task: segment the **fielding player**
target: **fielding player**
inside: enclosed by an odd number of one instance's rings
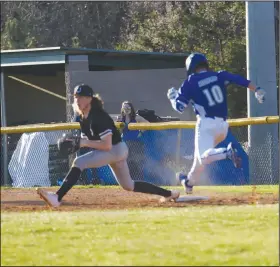
[[[132,181],[127,163],[128,151],[127,145],[122,141],[121,136],[115,125],[113,120],[107,112],[103,108],[103,102],[100,97],[93,92],[92,88],[84,84],[75,87],[74,92],[74,106],[76,111],[80,116],[81,136],[69,137],[66,135],[58,141],[59,150],[66,155],[74,153],[81,147],[86,147],[94,149],[86,154],[76,157],[70,170],[64,180],[62,185],[56,193],[46,191],[40,188],[37,189],[37,192],[40,196],[49,206],[54,207],[60,206],[62,200],[69,190],[75,185],[84,169],[91,168],[96,168],[109,165],[116,179],[122,188],[126,190],[131,191],[157,195],[162,196],[164,201],[176,200],[179,196],[179,192],[167,190],[149,183],[141,181]]]

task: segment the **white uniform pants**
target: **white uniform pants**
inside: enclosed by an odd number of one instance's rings
[[[191,169],[188,174],[189,184],[191,185],[195,185],[199,179],[206,165],[218,160],[222,160],[227,158],[227,148],[214,148],[227,137],[228,129],[228,123],[221,118],[208,118],[197,116],[197,122],[195,130],[195,140],[194,161]]]

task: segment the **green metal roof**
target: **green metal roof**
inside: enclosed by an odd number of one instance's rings
[[[188,54],[189,53],[171,53],[149,52],[124,51],[100,49],[78,48],[56,47],[50,47],[46,48],[27,49],[11,50],[1,50],[1,67],[34,65],[55,64],[65,64],[68,55],[88,55],[90,65],[95,66],[106,66],[143,69],[144,68],[179,68],[184,67],[184,61]]]
[[[11,50],[2,50],[1,53],[1,67],[18,66],[34,65],[53,64],[64,64],[65,62],[65,51],[64,51],[59,47],[52,47],[48,48],[27,49]]]

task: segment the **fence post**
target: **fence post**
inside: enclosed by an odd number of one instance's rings
[[[250,2],[246,1],[246,24],[247,58],[247,78],[267,91],[265,103],[260,105],[255,98],[254,93],[247,91],[247,105],[248,117],[272,116],[277,115],[277,94],[276,71],[275,31],[274,2],[265,1],[263,2]],[[279,164],[278,129],[276,124],[257,126],[254,125],[248,126],[248,142],[250,154],[249,155],[249,166],[251,182],[255,184],[267,183],[273,179],[279,176]],[[271,170],[265,174],[262,166],[264,159]],[[266,158],[260,157],[256,153],[262,153]],[[272,160],[268,163],[269,158]]]
[[[181,138],[182,130],[180,127],[177,131],[177,136],[176,151],[176,165],[175,163],[176,167],[176,172],[180,171],[180,165],[181,167],[180,160],[180,154]],[[176,181],[177,184],[180,184],[178,183],[180,182]]]
[[[3,137],[3,171],[4,181],[4,185],[8,185],[8,138],[7,134],[4,134]],[[4,71],[2,67],[1,72],[1,127],[5,127],[7,126],[6,119],[6,110],[5,99],[4,80]]]

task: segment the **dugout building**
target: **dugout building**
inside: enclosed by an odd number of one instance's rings
[[[60,47],[1,51],[1,126],[13,126],[26,124],[45,123],[69,122],[73,116],[73,110],[71,104],[73,99],[72,95],[74,87],[79,83],[89,84],[95,91],[101,95],[105,103],[105,108],[114,119],[120,112],[122,102],[126,100],[131,101],[136,109],[153,109],[157,115],[164,117],[170,116],[183,120],[191,120],[196,119],[190,106],[184,114],[180,115],[173,110],[166,96],[167,90],[172,86],[179,87],[186,77],[185,60],[188,54],[134,52],[91,49],[79,49]],[[2,149],[1,158],[1,180],[1,184],[10,184],[11,180],[7,178],[8,172],[6,167],[10,161],[22,134],[12,134],[1,140]],[[62,177],[67,171],[67,161],[59,162],[56,156],[55,138],[54,144],[50,146],[50,169],[65,169],[58,175]]]
[[[136,109],[153,109],[158,116],[179,116],[176,112],[172,109],[166,95],[167,89],[172,86],[179,87],[186,77],[185,66],[185,59],[187,54],[147,53],[88,49],[79,49],[56,47],[47,48],[1,51],[1,67],[4,74],[3,79],[5,93],[4,112],[7,126],[18,125],[26,123],[46,123],[71,121],[72,109],[71,105],[73,89],[75,85],[82,82],[90,85],[96,92],[100,93],[105,103],[105,108],[111,115],[120,113],[121,104],[125,99],[132,102]],[[190,110],[179,117],[183,120],[194,120],[194,114]]]

